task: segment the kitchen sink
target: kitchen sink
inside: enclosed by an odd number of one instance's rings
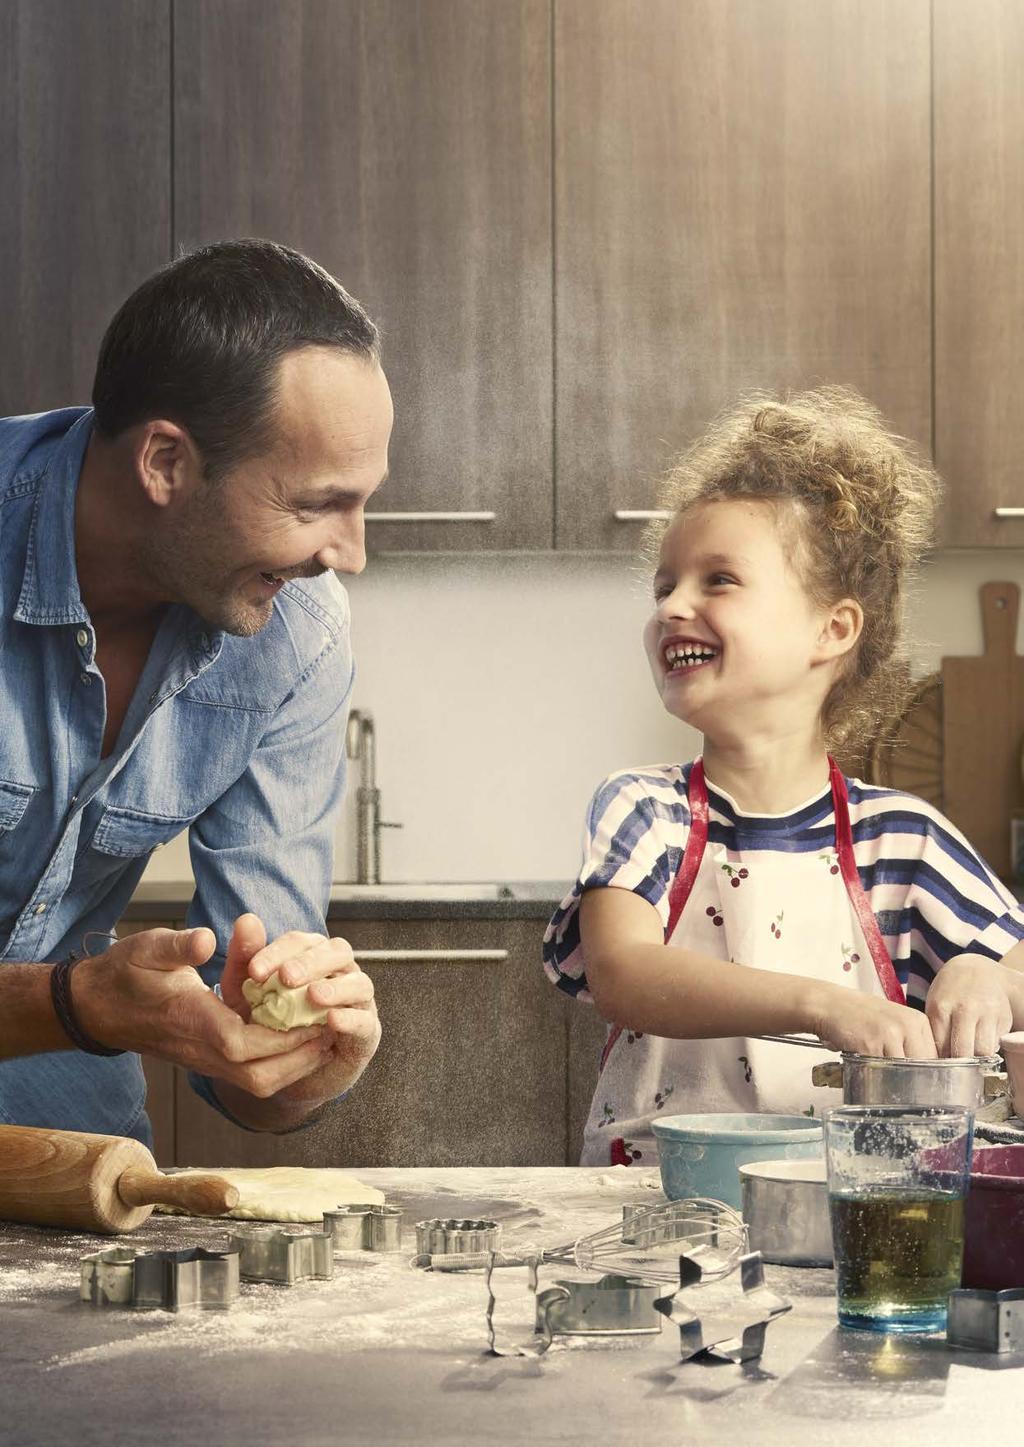
[[[341,882],[332,885],[331,897],[334,902],[383,900],[394,901],[446,901],[560,899],[565,890],[565,885],[559,882],[528,881],[512,883],[480,882],[410,882],[372,884]]]

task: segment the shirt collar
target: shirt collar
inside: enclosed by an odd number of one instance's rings
[[[78,583],[75,546],[75,513],[78,483],[85,452],[92,432],[93,412],[88,408],[69,429],[54,448],[36,494],[28,536],[22,586],[14,617],[19,622],[42,625],[88,623],[89,617],[81,598]]]

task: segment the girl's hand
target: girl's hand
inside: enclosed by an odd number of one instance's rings
[[[989,1056],[996,1053],[1001,1037],[1013,1030],[1014,1012],[1010,991],[1016,982],[998,962],[964,954],[945,963],[930,986],[926,1001],[926,1012],[940,1055],[951,1057]]]
[[[830,992],[824,1012],[813,1026],[814,1031],[828,1048],[877,1057],[917,1059],[934,1059],[938,1052],[935,1038],[928,1017],[918,1010],[883,999],[838,987],[834,994]]]

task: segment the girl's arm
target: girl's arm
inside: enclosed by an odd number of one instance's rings
[[[661,918],[654,907],[630,890],[610,887],[586,890],[580,903],[580,927],[588,986],[603,1018],[637,1031],[681,1040],[805,1032],[814,1034],[834,1048],[887,1057],[934,1058],[937,1049],[927,1017],[919,1011],[846,988],[792,974],[755,969],[676,946],[665,946]]]

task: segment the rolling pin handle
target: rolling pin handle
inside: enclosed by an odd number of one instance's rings
[[[831,1061],[813,1065],[811,1073],[812,1085],[833,1088],[842,1088],[843,1082],[843,1066],[841,1061]]]
[[[168,1176],[156,1171],[139,1168],[129,1168],[120,1175],[117,1182],[117,1193],[125,1205],[138,1207],[159,1204],[176,1206],[196,1215],[223,1215],[239,1203],[238,1188],[215,1174],[194,1176]]]

